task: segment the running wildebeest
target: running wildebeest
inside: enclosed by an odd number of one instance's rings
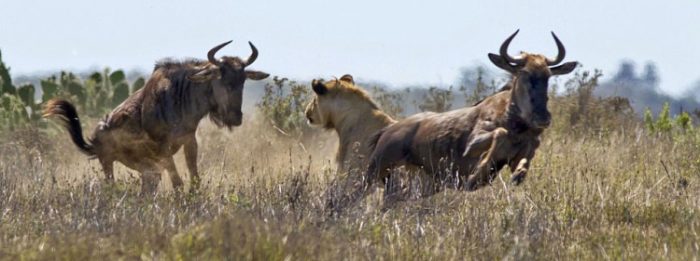
[[[244,83],[246,79],[261,80],[269,77],[267,73],[245,69],[257,59],[258,51],[253,44],[248,42],[253,52],[246,60],[236,57],[224,56],[220,59],[215,59],[215,53],[232,41],[228,41],[212,48],[207,55],[208,61],[190,60],[180,62],[167,59],[157,63],[151,76],[143,88],[134,93],[118,106],[99,123],[92,135],[86,141],[83,137],[81,125],[75,107],[67,100],[55,99],[48,101],[44,111],[44,117],[56,116],[68,131],[73,142],[81,152],[93,158],[97,158],[102,166],[107,182],[113,183],[113,162],[117,161],[132,169],[142,172],[142,193],[154,193],[160,180],[162,171],[167,170],[174,188],[179,191],[184,184],[176,169],[173,156],[184,144],[184,152],[191,179],[191,190],[196,190],[200,180],[197,168],[197,153],[198,147],[195,135],[200,120],[208,115],[212,122],[219,127],[228,127],[239,126],[242,122],[242,113],[241,108]]]
[[[520,57],[511,57],[507,52],[508,46],[519,31],[516,31],[501,44],[500,55],[493,54],[488,55],[493,64],[511,74],[513,79],[503,87],[500,92],[486,98],[473,106],[442,113],[427,112],[413,115],[385,128],[376,134],[374,148],[365,177],[365,184],[362,190],[366,192],[376,180],[386,181],[389,177],[391,168],[402,165],[417,166],[432,174],[437,178],[456,177],[458,181],[458,187],[474,190],[486,184],[507,164],[513,172],[512,181],[518,185],[524,180],[535,151],[539,145],[541,132],[551,124],[551,116],[547,108],[548,94],[548,81],[550,76],[567,74],[576,68],[578,62],[568,62],[558,66],[565,56],[565,47],[552,31],[552,35],[558,48],[558,55],[554,60],[539,54],[533,54],[522,52]],[[364,193],[357,190],[352,197],[359,197]]]

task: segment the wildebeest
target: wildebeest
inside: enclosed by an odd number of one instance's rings
[[[376,141],[365,176],[365,191],[377,180],[385,181],[389,178],[390,168],[401,165],[411,165],[420,167],[439,178],[454,177],[458,180],[458,187],[474,190],[486,184],[507,164],[513,172],[512,181],[517,184],[523,181],[535,152],[540,142],[540,135],[551,122],[551,116],[547,108],[548,94],[548,81],[550,76],[570,73],[577,66],[577,62],[568,62],[558,66],[565,56],[565,47],[552,31],[552,35],[558,48],[558,54],[554,60],[539,54],[521,53],[520,57],[511,57],[507,52],[508,46],[519,31],[516,31],[501,44],[500,55],[493,54],[488,55],[493,64],[511,74],[513,79],[497,93],[484,99],[473,106],[442,113],[427,112],[414,115],[400,121],[380,131],[375,138]]]
[[[236,57],[224,56],[220,59],[215,59],[215,54],[232,41],[228,41],[212,48],[207,55],[208,61],[196,60],[179,61],[165,60],[157,63],[151,76],[143,88],[133,94],[101,120],[91,136],[86,141],[83,137],[81,125],[75,107],[67,100],[55,99],[48,101],[44,111],[44,117],[56,116],[68,131],[73,142],[81,152],[93,158],[97,158],[102,166],[107,182],[113,183],[113,162],[117,161],[132,169],[142,172],[142,193],[154,193],[160,180],[162,170],[168,170],[174,188],[178,190],[184,185],[176,169],[173,156],[184,144],[185,160],[191,176],[191,189],[196,191],[200,180],[197,168],[197,153],[198,147],[195,135],[197,127],[201,119],[208,115],[217,126],[230,128],[241,124],[242,120],[241,104],[245,79],[260,80],[269,77],[267,73],[245,69],[257,59],[258,51],[253,44],[248,42],[253,52],[246,60]]]

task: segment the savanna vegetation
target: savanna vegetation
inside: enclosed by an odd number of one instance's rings
[[[116,185],[105,185],[98,162],[86,160],[57,125],[40,117],[41,103],[54,96],[74,100],[88,130],[108,111],[144,83],[142,79],[129,83],[120,71],[103,71],[84,78],[65,72],[41,81],[41,96],[32,85],[15,86],[5,64],[0,64],[0,237],[0,259],[13,260],[39,259],[254,260],[392,260],[421,259],[444,260],[483,259],[692,259],[700,254],[698,227],[700,223],[700,156],[700,131],[687,113],[671,115],[668,104],[660,113],[634,111],[629,100],[619,97],[598,98],[595,94],[602,72],[579,69],[570,80],[552,84],[550,104],[554,122],[545,134],[526,181],[520,187],[509,184],[507,169],[488,186],[472,193],[447,189],[431,197],[386,204],[378,192],[339,217],[329,216],[325,208],[327,186],[337,177],[334,160],[336,134],[306,126],[303,107],[313,93],[307,83],[277,77],[267,83],[261,99],[243,101],[257,104],[246,115],[243,125],[230,131],[217,128],[204,119],[198,132],[202,188],[197,194],[180,194],[170,191],[170,184],[163,184],[155,198],[140,197],[138,173],[116,164]],[[456,108],[455,99],[467,105],[498,89],[497,83],[477,76],[475,85],[425,89],[393,90],[365,86],[388,113],[399,118],[412,111],[427,110],[441,111]],[[179,169],[186,173],[182,154],[175,155]]]

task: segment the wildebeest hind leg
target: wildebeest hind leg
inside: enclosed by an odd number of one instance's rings
[[[326,204],[328,209],[330,209],[330,214],[340,214],[342,210],[358,203],[369,194],[370,194],[372,186],[377,179],[381,177],[382,179],[388,177],[388,168],[378,166],[385,166],[382,160],[372,156],[370,159],[370,163],[368,168],[363,177],[362,183],[357,186],[348,194],[344,194],[339,197],[341,199],[329,198]]]
[[[198,190],[200,183],[200,178],[198,174],[197,161],[198,145],[196,139],[196,135],[192,134],[189,139],[184,145],[184,150],[186,161],[187,166],[190,174],[191,184],[190,192],[193,192]]]
[[[498,128],[493,131],[493,137],[491,145],[486,154],[481,160],[477,166],[473,173],[467,180],[466,185],[466,189],[470,191],[476,190],[481,186],[485,185],[488,181],[489,177],[494,170],[495,160],[499,155],[503,153],[502,147],[506,142],[508,132],[503,128]]]
[[[157,187],[161,179],[161,170],[157,164],[149,162],[150,163],[142,163],[140,170],[142,177],[142,187],[141,192],[143,196],[149,195],[154,196],[157,190]]]
[[[101,159],[99,160],[105,175],[106,182],[109,183],[114,183],[113,166],[113,160],[105,159]]]
[[[181,190],[184,183],[183,182],[177,171],[174,161],[172,157],[167,157],[169,158],[164,159],[162,163],[164,167],[167,171],[171,180],[173,187],[176,191],[180,191]]]

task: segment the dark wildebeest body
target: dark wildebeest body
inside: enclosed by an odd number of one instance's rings
[[[522,53],[522,57],[516,58],[510,57],[507,53],[508,46],[517,33],[517,30],[501,46],[500,55],[488,54],[494,64],[512,74],[513,78],[500,92],[486,98],[473,106],[442,113],[427,112],[411,116],[385,128],[377,134],[375,145],[366,174],[364,192],[377,180],[387,181],[391,168],[402,165],[413,165],[443,180],[448,177],[456,177],[458,186],[472,191],[486,184],[507,164],[514,173],[511,179],[518,185],[524,178],[540,141],[540,134],[551,123],[551,116],[547,108],[547,96],[548,80],[550,76],[569,73],[577,66],[576,61],[549,68],[563,61],[565,53],[564,47],[556,36],[552,33],[559,50],[557,58],[553,60],[537,54]],[[354,196],[363,194],[359,190]]]
[[[113,182],[113,162],[117,161],[132,169],[142,172],[142,192],[154,192],[160,179],[162,170],[167,170],[176,189],[182,188],[183,183],[177,172],[172,156],[183,146],[187,165],[191,176],[192,189],[196,189],[199,179],[196,162],[198,148],[195,135],[197,127],[201,119],[208,115],[216,125],[230,127],[241,125],[242,115],[241,109],[243,85],[246,79],[260,80],[268,77],[266,73],[244,69],[256,59],[258,51],[251,43],[253,54],[245,61],[237,57],[224,57],[220,60],[214,58],[216,52],[231,41],[210,49],[207,62],[194,60],[181,62],[167,60],[157,64],[150,78],[142,89],[134,93],[102,120],[88,141],[84,140],[80,123],[75,107],[67,101],[58,99],[49,101],[45,109],[45,116],[58,115],[69,132],[73,141],[82,152],[99,160],[103,168],[108,182]]]
[[[494,137],[504,137],[494,154],[488,156],[490,163],[488,173],[492,174],[503,168],[506,164],[510,164],[511,170],[515,171],[518,162],[511,159],[529,158],[539,144],[539,135],[543,130],[528,128],[525,122],[520,121],[517,117],[509,117],[504,109],[507,105],[507,97],[511,92],[506,90],[484,100],[476,106],[440,113],[426,112],[411,116],[383,130],[377,141],[375,151],[380,157],[371,162],[372,170],[386,170],[394,166],[407,164],[422,167],[426,172],[435,174],[439,180],[444,181],[449,178],[455,178],[471,174],[474,168],[494,144]],[[383,172],[380,177],[385,178],[388,172]]]

